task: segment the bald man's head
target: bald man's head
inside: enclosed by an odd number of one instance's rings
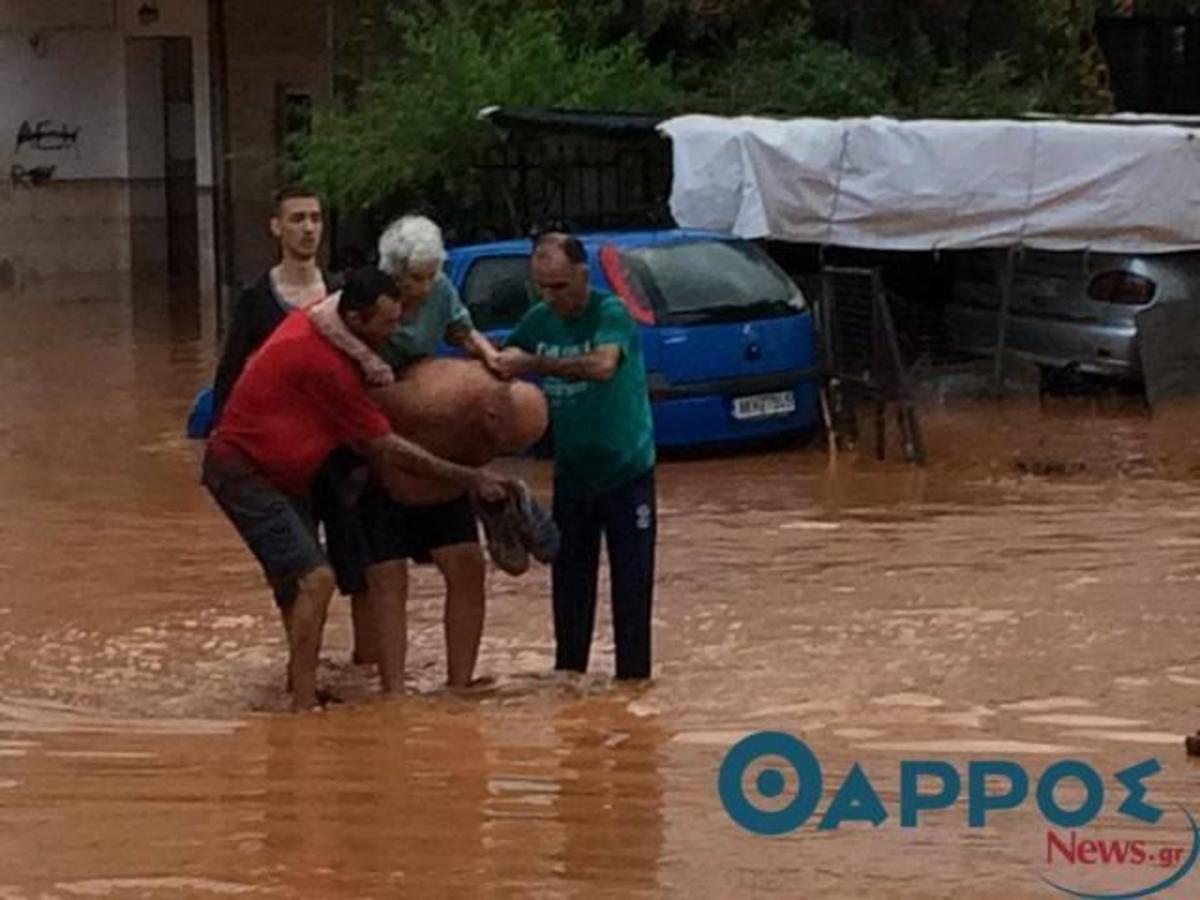
[[[543,255],[548,254],[560,253],[565,256],[569,262],[576,264],[586,264],[588,259],[587,251],[582,242],[576,237],[566,232],[558,231],[548,231],[537,237],[534,243],[534,253],[536,257],[540,250]]]
[[[541,236],[535,244],[531,260],[531,275],[540,295],[557,315],[563,318],[571,318],[579,314],[587,304],[589,291],[587,257],[586,251],[578,239],[563,233],[553,232]]]
[[[542,437],[548,427],[548,407],[542,391],[532,384],[521,381],[511,382],[500,382],[494,391],[487,408],[486,428],[500,453],[521,453],[528,449]]]

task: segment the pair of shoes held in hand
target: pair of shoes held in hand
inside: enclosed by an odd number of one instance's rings
[[[518,479],[515,491],[501,501],[478,503],[478,513],[484,527],[489,555],[496,565],[510,575],[520,575],[529,569],[530,557],[544,564],[552,562],[558,552],[560,539],[559,531],[551,515],[537,505],[527,484]]]

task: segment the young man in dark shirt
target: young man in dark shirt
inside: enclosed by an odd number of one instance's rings
[[[302,186],[288,186],[277,191],[273,199],[273,213],[269,226],[279,245],[280,261],[249,286],[243,289],[237,299],[214,381],[214,422],[218,418],[233,386],[249,358],[292,310],[308,308],[325,297],[338,287],[333,278],[318,265],[318,257],[323,231],[323,213],[321,201],[316,193]],[[370,382],[378,384],[390,383],[389,372],[382,366],[368,374]]]
[[[322,202],[314,190],[293,184],[275,192],[270,229],[279,244],[280,260],[240,293],[234,309],[214,380],[214,423],[218,421],[235,384],[251,355],[263,344],[292,310],[309,308],[340,286],[317,264],[324,224]],[[365,650],[368,640],[365,564],[366,560],[365,538],[343,495],[353,469],[362,462],[345,449],[336,450],[325,460],[313,483],[314,509],[317,520],[324,525],[326,541],[340,592],[351,597],[355,644],[354,655],[356,662],[373,662],[374,654]],[[391,370],[381,363],[377,370],[365,372],[373,385],[391,384]]]
[[[273,588],[289,641],[289,677],[295,709],[317,706],[316,669],[333,577],[317,541],[310,501],[313,478],[325,458],[337,446],[350,444],[376,466],[454,482],[484,499],[501,500],[512,487],[509,482],[484,470],[453,464],[392,433],[389,422],[370,399],[357,366],[318,332],[307,316],[297,311],[286,318],[248,362],[233,388],[207,446],[203,467],[204,483],[260,563]],[[355,272],[343,291],[339,311],[351,333],[371,346],[378,346],[394,328],[402,313],[393,279],[374,269]],[[384,692],[400,689],[404,673],[386,650],[379,659]],[[387,632],[394,616],[380,610],[386,647],[399,643]]]

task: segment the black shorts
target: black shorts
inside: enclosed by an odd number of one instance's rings
[[[284,493],[257,472],[249,461],[235,454],[223,452],[219,459],[206,451],[202,467],[202,481],[258,561],[274,592],[276,603],[281,607],[289,606],[297,596],[299,579],[327,563],[317,539],[315,519],[308,498]]]
[[[315,516],[323,528],[327,555],[333,570],[339,592],[347,596],[366,591],[365,568],[369,563],[369,554],[358,505],[366,478],[365,462],[348,448],[342,447],[333,451],[318,471],[313,482],[312,499]]]
[[[364,494],[360,507],[371,565],[393,560],[411,559],[417,562],[430,562],[431,551],[447,546],[466,543],[478,543],[478,529],[470,498],[466,495],[444,503],[425,505],[406,505],[392,500],[378,484],[370,484]]]

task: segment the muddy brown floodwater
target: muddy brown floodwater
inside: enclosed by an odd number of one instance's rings
[[[662,464],[656,682],[641,692],[612,686],[608,610],[599,625],[595,675],[567,683],[548,677],[553,654],[545,569],[516,580],[493,571],[481,670],[498,677],[497,691],[467,700],[442,693],[438,583],[420,569],[413,602],[412,695],[382,702],[366,672],[349,664],[348,606],[337,601],[327,635],[321,677],[349,702],[318,715],[282,713],[283,641],[253,561],[195,480],[199,448],[181,435],[189,399],[211,370],[213,352],[184,315],[150,291],[133,298],[31,295],[0,300],[0,802],[0,898],[165,896],[460,897],[981,897],[1054,896],[1043,876],[1082,890],[1132,890],[1162,880],[1164,867],[1047,863],[1047,824],[1032,801],[970,829],[962,802],[910,829],[899,827],[899,762],[909,760],[1012,759],[1037,774],[1064,756],[1085,759],[1106,777],[1105,809],[1078,837],[1146,840],[1151,848],[1191,844],[1181,806],[1200,812],[1200,770],[1184,756],[1181,736],[1200,727],[1200,457],[1188,417],[1156,423],[1135,408],[1103,409],[1089,403],[961,405],[928,415],[931,464],[923,472],[811,448]],[[856,761],[864,766],[890,818],[819,832],[816,818],[785,837],[758,837],[733,825],[716,795],[716,772],[728,748],[744,734],[772,728],[802,737],[822,761],[829,796]],[[1167,812],[1155,827],[1120,816],[1113,772],[1152,756],[1163,762],[1149,797]],[[546,491],[546,465],[522,460],[507,464]],[[1200,873],[1176,884],[1166,896],[1200,896]]]

